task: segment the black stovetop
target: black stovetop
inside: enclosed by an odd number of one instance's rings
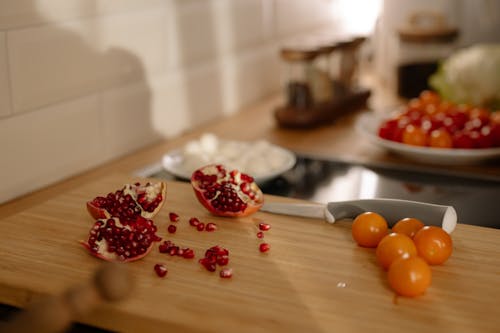
[[[500,178],[486,178],[466,175],[415,169],[409,171],[387,166],[376,166],[359,164],[338,160],[331,160],[299,156],[294,167],[280,176],[260,185],[264,193],[289,197],[324,203],[335,201],[376,198],[394,198],[426,202],[437,204],[454,206],[457,212],[460,223],[500,228]],[[166,179],[177,179],[160,168],[141,175]]]

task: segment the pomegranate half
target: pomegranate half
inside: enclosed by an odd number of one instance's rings
[[[113,217],[118,217],[122,223],[128,223],[135,220],[139,216],[146,218],[151,218],[155,216],[161,208],[166,198],[166,185],[164,182],[152,183],[149,182],[143,185],[139,183],[131,184],[125,184],[123,188],[114,192],[108,194],[104,197],[98,196],[91,201],[87,202],[87,210],[94,219],[101,219]]]
[[[90,231],[88,240],[80,242],[89,252],[92,255],[107,261],[119,261],[128,262],[138,260],[147,255],[151,250],[155,242],[162,240],[156,234],[157,228],[152,220],[138,216],[133,223],[122,224],[119,218],[115,217],[97,220]]]
[[[264,197],[262,192],[252,177],[237,170],[228,171],[223,165],[214,164],[203,167],[193,172],[191,179],[191,183],[197,198],[201,204],[209,210],[214,215],[231,217],[246,216],[258,211],[264,203]]]

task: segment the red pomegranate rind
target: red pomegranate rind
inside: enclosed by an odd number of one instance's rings
[[[152,183],[149,182],[143,185],[139,183],[131,184],[125,184],[123,188],[112,193],[107,194],[107,196],[98,196],[91,201],[87,202],[87,209],[90,215],[95,219],[100,219],[112,217],[119,217],[122,223],[127,223],[134,220],[137,216],[141,216],[145,218],[153,218],[161,208],[166,198],[166,185],[164,182]]]
[[[262,192],[252,177],[237,170],[227,171],[225,167],[221,165],[208,165],[197,170],[192,174],[191,181],[192,186],[198,200],[204,207],[214,215],[232,217],[247,216],[259,210],[264,203],[264,197]]]
[[[138,260],[147,255],[151,250],[155,242],[162,240],[156,234],[157,228],[151,220],[139,217],[132,223],[122,224],[119,218],[114,217],[106,219],[100,219],[96,221],[89,233],[89,237],[87,241],[80,241],[81,245],[92,255],[98,258],[108,261],[117,261],[128,262]]]

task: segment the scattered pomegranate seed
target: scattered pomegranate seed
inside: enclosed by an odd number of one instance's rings
[[[177,229],[178,228],[174,225],[169,225],[167,229],[169,233],[175,233]]]
[[[213,232],[213,231],[217,230],[217,225],[214,223],[210,223],[212,222],[208,223],[207,223],[205,227],[205,230],[209,232]]]
[[[199,262],[206,269],[211,272],[215,271],[217,265],[224,266],[228,264],[229,260],[229,251],[217,245],[206,250],[204,258],[200,259]]]
[[[222,255],[217,257],[217,264],[221,266],[224,266],[228,264],[229,263],[229,259],[228,255]]]
[[[183,248],[183,258],[190,259],[194,258],[195,254],[193,250],[189,248],[185,248],[184,250]]]
[[[263,231],[266,231],[270,229],[271,227],[271,225],[266,223],[259,223],[259,229]]]
[[[195,217],[191,217],[193,218],[190,218],[189,222],[191,226],[197,227],[200,223],[200,221]]]
[[[173,243],[173,242],[167,240],[160,244],[159,249],[160,253],[165,253],[170,255],[171,256],[179,256],[188,259],[194,258],[195,254],[193,250],[189,248],[181,248]]]
[[[205,224],[201,222],[199,222],[196,227],[198,231],[203,231],[205,227]]]
[[[177,246],[172,246],[169,250],[169,252],[168,252],[170,256],[174,256],[179,254],[179,247]]]
[[[258,231],[260,232],[257,232],[257,238],[261,239],[262,238],[264,237],[264,233],[262,231]]]
[[[262,252],[266,252],[270,250],[270,245],[267,243],[263,243],[259,245],[259,251]]]
[[[212,262],[207,258],[201,258],[203,259],[199,259],[199,263],[203,266],[205,267],[205,269],[211,272],[215,272],[216,268],[216,264]]]
[[[173,244],[172,242],[168,241],[164,241],[163,243],[159,245],[159,252],[162,253],[168,253],[170,249],[170,248]]]
[[[159,277],[164,277],[166,276],[168,271],[164,264],[157,264],[154,266],[154,270]]]
[[[178,222],[179,220],[179,215],[173,212],[170,212],[169,214],[169,218],[171,222]]]
[[[225,268],[221,270],[219,275],[220,275],[221,278],[231,278],[232,276],[232,269],[230,268]]]

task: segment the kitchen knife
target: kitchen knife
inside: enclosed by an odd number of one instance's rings
[[[332,202],[326,204],[278,203],[265,203],[260,210],[266,212],[304,217],[325,219],[328,223],[334,223],[335,221],[347,218],[354,218],[358,215],[364,212],[375,212],[383,216],[391,227],[398,221],[404,218],[409,217],[417,218],[427,225],[434,225],[439,226],[449,233],[453,231],[457,223],[457,215],[455,209],[451,206],[446,206],[414,201],[395,199],[377,198],[379,199],[363,199],[346,201]]]

